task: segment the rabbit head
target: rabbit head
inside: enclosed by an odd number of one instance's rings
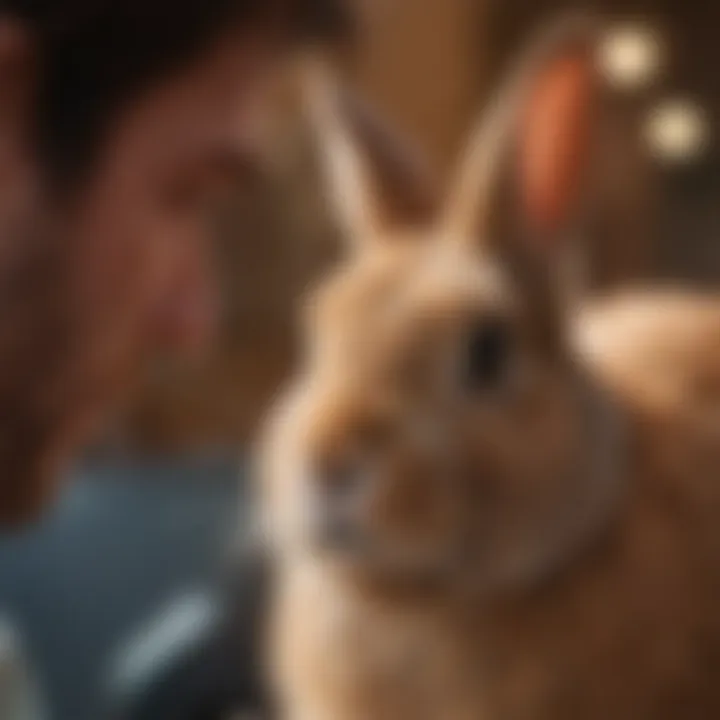
[[[463,158],[456,185],[431,221],[413,216],[402,224],[388,209],[388,193],[376,180],[380,171],[343,112],[342,91],[319,65],[310,72],[309,99],[328,176],[327,193],[349,245],[347,258],[311,297],[304,316],[305,358],[288,395],[279,404],[267,448],[265,481],[272,532],[288,553],[311,553],[350,571],[400,580],[459,580],[487,587],[525,580],[551,566],[574,547],[607,512],[605,473],[597,468],[607,451],[605,403],[577,364],[568,339],[576,250],[567,239],[590,177],[594,103],[599,93],[593,63],[596,28],[592,23],[573,21],[543,38],[485,114]],[[496,209],[507,202],[518,227],[495,228]]]

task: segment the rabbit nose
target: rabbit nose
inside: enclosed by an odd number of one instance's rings
[[[355,415],[348,422],[335,424],[330,433],[323,433],[312,451],[311,460],[317,497],[325,511],[338,516],[355,516],[362,512],[362,507],[369,497],[379,470],[383,465],[388,451],[390,434],[387,423],[381,423],[374,414]]]
[[[361,534],[358,524],[347,512],[337,511],[327,511],[323,516],[317,528],[317,539],[322,547],[348,551],[355,549],[359,546]]]
[[[364,500],[369,483],[368,471],[361,457],[341,453],[326,458],[316,466],[316,474],[318,482],[316,536],[321,546],[338,550],[353,550],[360,541]]]
[[[318,472],[319,478],[326,501],[334,505],[339,504],[345,504],[358,494],[364,484],[366,477],[365,467],[360,458],[347,455],[342,455],[338,457],[327,458],[321,463]]]

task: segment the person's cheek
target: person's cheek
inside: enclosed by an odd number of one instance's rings
[[[175,241],[166,245],[163,261],[158,267],[163,275],[157,285],[150,329],[156,342],[163,350],[185,355],[197,355],[208,349],[214,339],[219,309],[219,300],[216,279],[210,262],[208,250],[199,233],[174,233],[169,236]]]

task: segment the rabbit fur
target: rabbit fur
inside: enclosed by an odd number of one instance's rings
[[[346,259],[309,299],[303,316],[304,360],[270,417],[259,449],[259,498],[264,534],[274,554],[276,583],[268,643],[270,666],[284,716],[291,720],[696,720],[720,717],[720,427],[693,404],[712,383],[712,351],[720,363],[720,301],[675,291],[637,292],[595,302],[582,297],[577,245],[570,231],[590,184],[592,129],[600,89],[593,63],[596,23],[564,24],[543,38],[485,115],[462,161],[457,184],[433,221],[388,222],[372,165],[342,114],[342,91],[320,63],[310,68],[309,98],[328,177],[329,199],[350,242]],[[493,232],[493,219],[501,188],[509,179],[518,225],[516,233]]]

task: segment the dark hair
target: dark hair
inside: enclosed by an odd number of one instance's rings
[[[39,149],[53,175],[64,182],[82,172],[90,163],[111,118],[128,100],[151,84],[168,76],[190,62],[230,28],[277,18],[278,28],[288,34],[288,39],[314,38],[342,33],[348,26],[343,0],[0,0],[0,12],[23,21],[34,35],[39,50],[39,80],[36,122],[36,135]]]

